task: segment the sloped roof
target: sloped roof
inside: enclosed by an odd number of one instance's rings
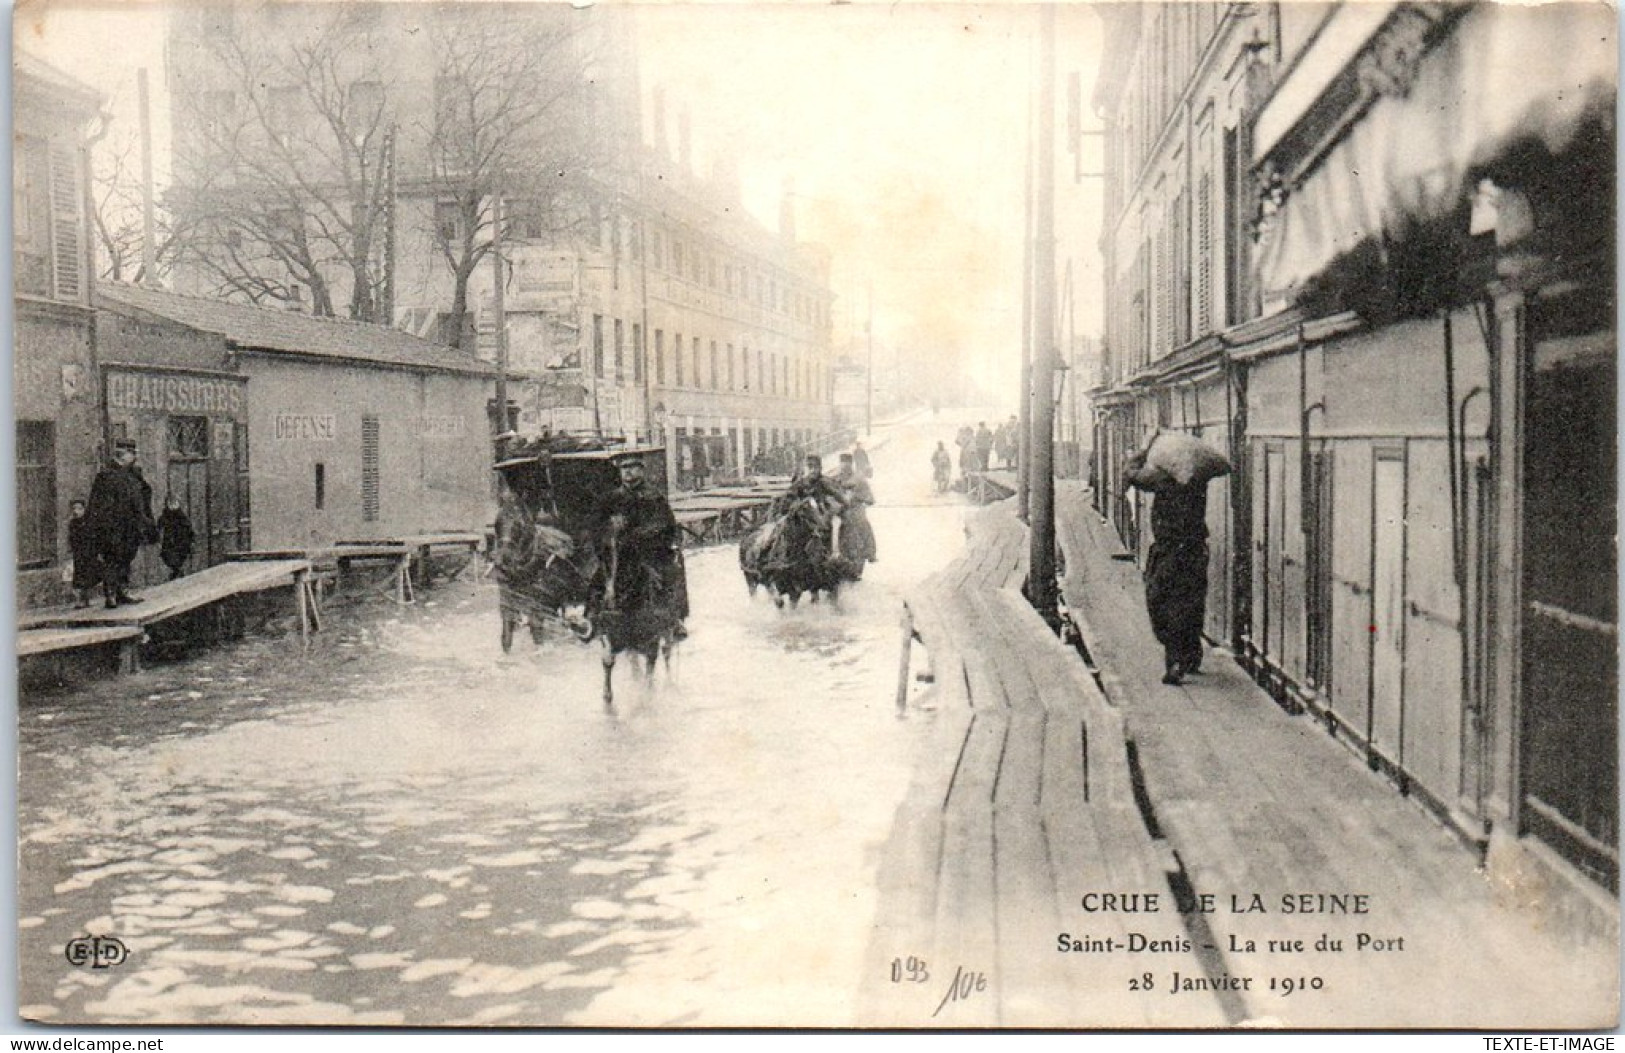
[[[13,55],[14,77],[18,87],[22,87],[30,80],[37,82],[40,86],[75,99],[87,108],[93,109],[101,105],[104,100],[103,94],[95,88],[22,49],[15,49]]]
[[[493,372],[493,367],[469,354],[396,329],[380,325],[317,317],[297,312],[247,305],[122,284],[102,283],[96,287],[98,306],[110,310],[135,309],[196,330],[218,334],[239,350],[375,363],[384,365],[482,374]]]

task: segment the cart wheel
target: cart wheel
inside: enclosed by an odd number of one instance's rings
[[[584,613],[579,619],[573,618],[567,621],[567,625],[574,636],[580,641],[584,643],[591,641],[597,635],[597,627],[590,615]]]
[[[504,653],[511,653],[515,629],[515,621],[512,617],[504,615],[502,619],[501,636],[501,646]]]

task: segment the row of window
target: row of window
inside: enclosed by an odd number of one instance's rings
[[[1214,83],[1210,97],[1194,99],[1152,170],[1140,171],[1151,160],[1142,154],[1155,142],[1218,26],[1220,15],[1164,5],[1157,15],[1146,15],[1151,35],[1140,40],[1142,62],[1173,48],[1186,60],[1169,69],[1142,70],[1113,128],[1114,165],[1108,176],[1113,208],[1137,211],[1140,243],[1121,246],[1119,252],[1134,251],[1134,259],[1114,288],[1107,321],[1108,382],[1120,382],[1147,365],[1216,330],[1245,321],[1253,312],[1246,281],[1249,262],[1253,191],[1244,113],[1231,128],[1221,111],[1230,83]],[[1169,108],[1152,117],[1143,107],[1154,87]]]
[[[653,380],[658,386],[756,394],[823,401],[830,386],[827,367],[803,358],[732,344],[674,332],[669,335],[662,329],[653,330]],[[599,378],[623,378],[629,358],[633,381],[640,384],[645,380],[643,326],[595,314],[591,325],[593,373]]]
[[[1222,187],[1216,185],[1214,173],[1204,166],[1193,187],[1184,187],[1174,194],[1155,229],[1147,229],[1128,273],[1129,281],[1119,283],[1108,322],[1108,341],[1114,352],[1115,374],[1108,381],[1122,381],[1138,369],[1218,329],[1244,321],[1248,312],[1241,287],[1250,243],[1243,234],[1247,177],[1236,131],[1224,132]]]
[[[829,305],[824,298],[796,287],[789,277],[762,260],[731,257],[727,250],[710,247],[691,234],[683,236],[655,227],[647,229],[647,246],[643,244],[638,223],[629,217],[603,215],[595,204],[592,214],[600,249],[620,251],[635,261],[648,248],[642,261],[646,266],[767,310],[785,315],[798,322],[826,328],[829,324]]]
[[[1198,61],[1218,29],[1226,5],[1217,2],[1145,4],[1139,48],[1139,60],[1120,107],[1117,176],[1122,186],[1129,187],[1144,165],[1193,74]]]

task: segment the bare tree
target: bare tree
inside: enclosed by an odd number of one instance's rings
[[[394,133],[390,118],[389,79],[362,32],[347,27],[341,14],[323,13],[323,21],[269,40],[265,34],[217,33],[207,36],[216,87],[187,96],[194,109],[176,145],[176,185],[166,202],[185,232],[184,251],[189,262],[217,278],[220,293],[242,295],[254,302],[300,300],[308,289],[315,314],[335,315],[337,297],[348,287],[347,315],[355,320],[388,322],[381,302],[383,229],[387,218],[387,166],[392,163]]]
[[[138,144],[129,135],[116,133],[94,155],[91,181],[93,208],[92,216],[98,248],[99,276],[114,281],[123,281],[139,269],[142,252],[142,206],[138,164],[133,159]]]
[[[115,127],[112,133],[94,153],[91,173],[92,220],[96,242],[99,276],[105,280],[140,282],[147,280],[143,259],[143,189],[141,183],[138,136],[135,129]],[[176,230],[167,214],[160,210],[155,212],[155,277],[161,277],[169,272],[177,246]]]
[[[502,238],[555,240],[585,226],[589,214],[585,202],[613,154],[600,122],[603,98],[591,81],[595,50],[603,41],[582,31],[579,15],[563,5],[514,4],[471,8],[465,17],[443,20],[435,28],[435,52],[438,57],[434,111],[428,133],[430,178],[440,198],[432,237],[453,276],[447,340],[459,347],[472,343],[468,283],[494,246],[493,214],[502,215]]]

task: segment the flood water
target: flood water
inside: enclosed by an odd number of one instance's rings
[[[881,559],[839,603],[779,612],[764,595],[747,596],[732,545],[690,552],[691,632],[672,668],[645,685],[623,659],[613,709],[601,704],[599,650],[561,638],[500,651],[495,587],[470,572],[400,608],[381,596],[334,610],[308,658],[294,639],[257,636],[130,676],[25,698],[20,707],[20,1005],[25,1018],[57,1023],[610,1026],[845,1025],[864,983],[880,850],[931,714],[896,706],[901,591],[958,554],[965,509],[958,496],[930,494],[929,449],[954,430],[945,420],[877,432],[874,522]],[[130,951],[124,964],[101,970],[69,965],[63,948],[80,935],[116,935]]]

